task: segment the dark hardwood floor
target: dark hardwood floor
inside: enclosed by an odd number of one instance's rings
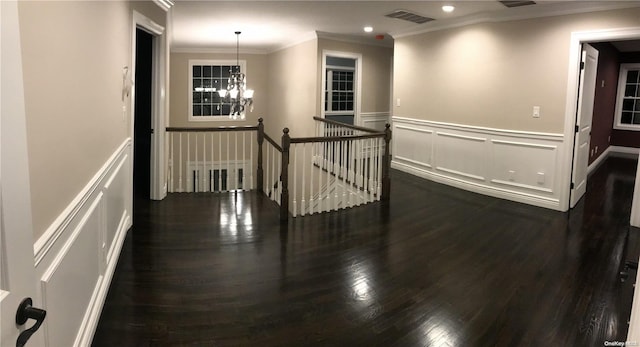
[[[256,193],[226,194],[171,194],[162,202],[136,202],[136,225],[128,232],[92,346],[603,346],[605,341],[625,341],[635,274],[626,282],[620,282],[618,274],[625,259],[637,259],[640,248],[640,230],[628,227],[636,161],[611,157],[589,178],[588,193],[571,213],[562,213],[471,193],[417,178],[397,171],[392,171],[392,200],[388,210],[378,203],[367,207],[296,219],[281,228],[276,205]]]

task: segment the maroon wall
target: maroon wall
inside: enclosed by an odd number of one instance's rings
[[[620,130],[613,129],[611,141],[611,145],[640,148],[640,132],[636,131]],[[619,53],[619,57],[620,63],[640,63],[640,52],[626,52],[622,53]]]
[[[619,69],[619,53],[615,47],[609,43],[596,43],[590,44],[599,51],[593,114],[591,139],[590,140],[590,148],[589,165],[598,158],[610,145],[610,136],[613,142],[612,128],[614,119]]]

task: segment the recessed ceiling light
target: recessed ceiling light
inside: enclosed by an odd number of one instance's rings
[[[374,29],[370,26],[366,26],[365,28],[364,26],[364,31],[367,32],[372,32],[373,30]]]
[[[445,12],[449,13],[454,11],[455,7],[451,5],[444,5],[443,7],[442,5],[442,10]]]

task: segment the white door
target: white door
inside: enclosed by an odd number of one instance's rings
[[[572,176],[572,185],[570,201],[570,206],[572,209],[586,192],[587,174],[590,146],[590,140],[593,111],[598,55],[598,50],[587,44],[583,44],[578,101],[578,107],[577,114]]]
[[[34,307],[40,306],[36,299],[36,290],[31,212],[27,155],[23,85],[18,21],[17,2],[0,1],[0,41],[2,46],[0,60],[1,71],[0,98],[0,280],[0,347],[14,347],[21,332],[30,328],[35,324],[35,320],[29,319],[22,325],[16,325],[16,313],[21,302],[27,297],[34,298]],[[26,346],[42,346],[42,332],[30,337]]]

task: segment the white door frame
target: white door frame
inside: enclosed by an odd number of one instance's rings
[[[356,60],[355,79],[356,77],[356,98],[354,106],[354,125],[361,125],[360,112],[361,114],[362,86],[362,54],[358,53],[327,50],[322,50],[322,61],[321,92],[321,105],[320,110],[321,118],[325,118],[325,104],[326,66],[326,57],[328,56],[344,58],[348,58]]]
[[[167,195],[166,176],[165,140],[166,132],[166,64],[167,44],[165,28],[137,11],[133,11],[132,40],[131,77],[135,84],[136,62],[136,29],[140,28],[153,35],[152,57],[153,61],[152,84],[152,107],[151,123],[153,131],[151,144],[150,185],[150,197],[154,200],[162,200]],[[131,88],[130,108],[131,112],[130,132],[132,141],[134,137],[135,115],[135,88]],[[131,165],[130,172],[131,182],[133,182],[133,165]],[[131,146],[131,157],[132,159],[135,148]],[[132,200],[128,204],[132,209]]]
[[[578,92],[581,51],[581,43],[598,42],[634,39],[640,39],[640,27],[633,28],[626,28],[599,30],[590,31],[572,32],[570,40],[570,47],[568,67],[568,76],[564,131],[565,146],[564,150],[561,154],[561,176],[563,189],[560,192],[560,199],[562,210],[567,212],[570,202],[570,188],[572,172],[571,171],[573,163],[573,146],[568,144],[573,144],[575,140],[575,130]],[[637,188],[634,192],[634,197],[631,214],[632,226],[636,220],[636,226],[640,226],[640,192]],[[636,174],[636,185],[640,177],[640,170]]]

